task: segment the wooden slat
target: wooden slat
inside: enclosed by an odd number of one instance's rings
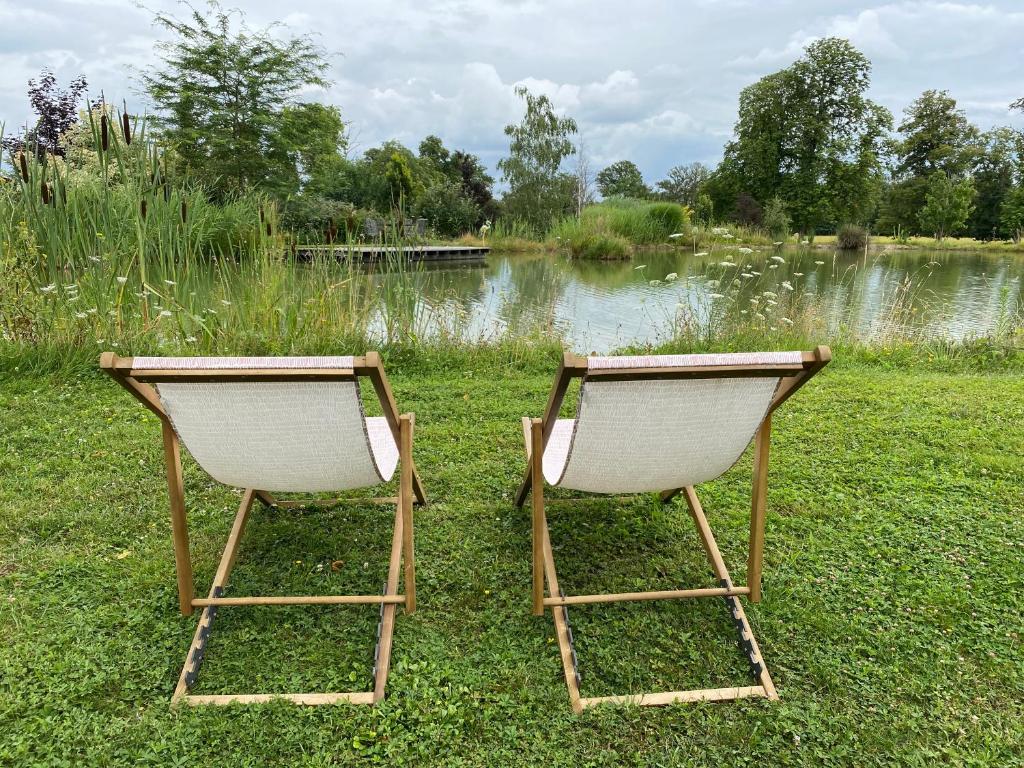
[[[709,701],[725,701],[753,697],[770,697],[763,686],[743,686],[719,688],[614,696],[583,698],[580,702],[582,709],[604,704],[648,706],[662,706],[677,703],[688,703]]]
[[[396,504],[399,497],[352,497],[354,498],[308,499],[293,499],[285,500],[275,499],[269,504],[275,508],[288,509],[298,509],[312,507],[330,507],[346,505],[357,505],[362,504],[385,505]]]
[[[624,593],[594,594],[543,598],[543,606],[568,605],[581,605],[611,603],[616,602],[649,601],[675,599],[734,596],[747,595],[751,590],[747,587],[733,587],[728,589],[724,588],[701,588],[678,590],[670,590]]]
[[[416,601],[413,504],[412,500],[413,490],[412,446],[413,430],[411,417],[407,414],[400,416],[399,467],[400,473],[399,492],[399,502],[402,515],[402,528],[404,573],[405,611],[410,614],[416,611]]]
[[[577,713],[582,712],[581,695],[575,679],[575,672],[563,608],[554,608],[552,611],[563,669],[572,709]],[[550,594],[556,595],[560,594],[547,522],[545,517],[542,521],[542,542],[544,562],[544,568],[547,576],[548,590]]]
[[[400,604],[405,602],[405,597],[401,595],[304,595],[302,596],[249,596],[210,598],[197,598],[192,601],[192,605],[196,607],[217,606],[274,606],[297,605],[355,605]]]
[[[383,699],[385,695],[393,643],[393,632],[397,607],[393,603],[384,605],[381,627],[380,648],[377,660],[377,671],[372,701],[377,702]],[[394,595],[397,591],[400,572],[403,537],[402,532],[402,513],[400,507],[396,506],[393,536],[385,591],[385,595]]]
[[[288,701],[295,704],[311,706],[341,703],[360,704],[374,704],[373,694],[369,692],[343,692],[341,693],[296,693],[274,694],[233,694],[211,695],[185,695],[180,700],[184,703],[192,706],[244,704],[254,704],[269,703],[281,700]]]
[[[136,381],[164,383],[179,382],[218,383],[233,382],[302,382],[355,380],[354,369],[330,369],[270,368],[266,369],[155,369],[131,370],[128,375]]]
[[[180,610],[183,615],[191,615],[194,590],[186,514],[184,503],[184,492],[179,441],[169,421],[165,419],[162,423],[162,433],[167,482],[168,486],[174,557]]]
[[[532,494],[532,567],[533,613],[537,615],[543,615],[544,567],[542,536],[541,529],[545,522],[542,463],[543,453],[543,422],[539,419],[533,419],[531,423],[531,433],[530,454]]]
[[[219,590],[226,586],[228,578],[236,560],[239,546],[256,493],[250,488],[243,495],[209,592],[208,597],[213,599]],[[190,670],[184,665],[170,703],[175,707],[187,693],[186,676]],[[201,621],[197,626],[186,659],[186,666],[192,657],[193,652],[203,641],[203,626]]]
[[[702,366],[589,369],[585,377],[588,380],[611,381],[631,381],[636,380],[734,378],[767,377],[789,377],[798,375],[804,371],[804,364],[786,364],[731,366]]]
[[[765,537],[766,511],[770,438],[771,430],[771,416],[769,415],[764,421],[756,434],[755,439],[752,498],[748,547],[747,583],[751,588],[750,600],[755,603],[761,601],[763,553]]]

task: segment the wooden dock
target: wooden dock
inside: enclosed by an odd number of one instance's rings
[[[416,262],[463,262],[480,263],[491,249],[483,246],[416,245],[388,246],[369,244],[357,245],[328,245],[299,247],[296,252],[299,257],[306,258],[322,255],[332,255],[340,259],[354,260],[364,262],[373,262],[382,260],[399,259]]]

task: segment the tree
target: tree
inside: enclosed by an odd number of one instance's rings
[[[282,195],[295,191],[298,172],[295,163],[299,148],[339,141],[336,121],[329,119],[287,121],[287,109],[300,109],[305,117],[313,115],[298,102],[298,96],[307,87],[327,85],[322,73],[328,68],[320,49],[301,37],[282,39],[272,28],[254,31],[246,27],[242,18],[236,31],[232,25],[231,14],[210,1],[206,14],[194,8],[185,21],[159,12],[155,22],[173,34],[173,39],[157,44],[162,62],[143,75],[143,82],[159,111],[165,141],[173,148],[174,157],[183,170],[223,195],[239,189],[261,188]],[[317,131],[327,131],[327,135],[315,136]],[[316,117],[327,118],[322,111]]]
[[[413,201],[414,182],[412,172],[405,156],[397,151],[393,151],[388,159],[385,169],[384,177],[388,187],[392,207],[402,209]]]
[[[1001,206],[1001,225],[1004,233],[1019,244],[1024,236],[1024,186],[1018,186],[1007,194]]]
[[[457,175],[457,179],[461,184],[463,195],[473,202],[478,212],[477,226],[481,225],[486,220],[493,220],[497,215],[497,204],[492,195],[493,178],[488,174],[485,167],[477,156],[457,149],[451,156],[451,164]]]
[[[978,155],[971,173],[977,192],[974,209],[968,222],[968,235],[980,240],[996,239],[1001,233],[1002,204],[1024,171],[1024,137],[1011,128],[1002,127],[981,134]]]
[[[81,76],[72,81],[66,90],[59,89],[53,72],[44,68],[37,80],[31,78],[28,82],[28,96],[33,111],[37,117],[35,125],[27,128],[23,135],[3,138],[3,148],[13,155],[28,149],[41,159],[48,154],[64,157],[65,151],[60,140],[68,130],[78,122],[78,104],[87,87],[86,79]]]
[[[473,230],[478,226],[480,211],[472,199],[466,196],[460,184],[446,179],[442,179],[429,186],[422,195],[417,205],[417,214],[428,221],[437,234],[447,237],[456,237]]]
[[[950,178],[945,171],[938,170],[929,178],[925,198],[925,203],[918,215],[922,231],[933,233],[936,240],[941,242],[945,236],[954,234],[963,228],[972,209],[975,192],[972,180],[968,178],[957,181]]]
[[[897,178],[929,178],[938,170],[944,171],[950,178],[960,178],[968,173],[978,149],[979,130],[967,120],[965,112],[957,107],[957,101],[946,91],[926,91],[905,110],[903,122],[897,127],[903,137],[896,147],[898,157],[895,172]]]
[[[582,214],[583,208],[594,202],[594,187],[595,181],[585,143],[581,136],[577,149],[576,156],[577,160],[575,166],[573,175],[575,184],[574,193],[575,211],[577,218]]]
[[[719,196],[733,201],[742,192],[763,203],[777,196],[783,199],[797,229],[810,234],[821,224],[865,219],[873,208],[880,188],[882,139],[893,123],[889,112],[865,97],[870,81],[871,63],[845,39],[827,38],[810,43],[802,57],[786,69],[763,78],[742,91],[734,139],[727,146],[714,188]]]
[[[626,160],[621,160],[601,170],[596,177],[596,181],[599,192],[604,197],[617,196],[642,199],[650,196],[651,192],[645,183],[640,170],[633,162]]]
[[[711,177],[712,171],[702,163],[696,162],[687,165],[678,165],[673,167],[668,171],[666,179],[657,182],[656,186],[661,190],[661,196],[669,200],[692,207],[696,206],[698,196],[701,192],[704,185]]]
[[[507,215],[521,219],[538,231],[546,228],[554,217],[565,215],[572,209],[575,181],[571,175],[562,172],[561,167],[564,160],[576,151],[569,137],[577,133],[577,126],[573,118],[557,116],[547,95],[536,96],[523,86],[518,86],[515,93],[526,102],[526,112],[521,124],[505,126],[504,132],[510,139],[509,156],[499,161],[498,166],[510,189],[503,199]]]

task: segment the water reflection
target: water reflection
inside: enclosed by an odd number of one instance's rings
[[[961,338],[993,332],[1001,319],[1024,308],[1024,258],[909,250],[881,254],[849,255],[811,249],[741,253],[734,250],[701,256],[671,252],[650,252],[625,262],[572,262],[556,254],[491,254],[483,266],[458,266],[447,269],[415,270],[398,278],[380,270],[368,276],[390,301],[457,311],[465,328],[473,337],[547,323],[581,349],[601,351],[632,342],[654,342],[666,337],[680,312],[703,318],[714,304],[731,301],[738,308],[766,292],[781,294],[793,288],[792,295],[810,296],[832,332],[844,327],[865,338],[891,332],[895,325],[905,325],[939,337]],[[391,297],[390,289],[402,284],[401,296]],[[409,305],[401,311],[421,311]]]

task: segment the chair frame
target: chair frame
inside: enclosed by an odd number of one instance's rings
[[[532,494],[532,608],[534,615],[543,615],[545,608],[551,607],[571,707],[577,714],[586,708],[605,703],[656,706],[679,702],[716,701],[755,697],[777,700],[779,696],[738,598],[745,595],[753,604],[761,601],[769,449],[772,413],[832,359],[830,349],[820,345],[812,352],[803,352],[801,363],[777,364],[588,369],[586,358],[564,353],[542,418],[522,418],[527,466],[514,502],[521,509],[528,494]],[[779,377],[781,382],[754,437],[754,465],[746,585],[734,585],[693,486],[668,489],[658,495],[663,504],[682,492],[719,586],[714,587],[627,593],[565,596],[559,587],[545,510],[543,454],[572,379],[599,381],[702,378]],[[723,597],[738,632],[740,645],[748,657],[757,685],[586,698],[581,696],[578,664],[568,613],[568,606],[629,601],[699,598],[704,597]],[[545,597],[545,580],[549,596]],[[571,498],[558,501],[579,501]]]
[[[412,504],[426,504],[426,497],[412,459],[414,417],[413,413],[400,414],[378,353],[372,351],[361,357],[354,357],[352,368],[299,369],[295,368],[154,370],[133,368],[133,358],[103,352],[99,366],[161,420],[180,612],[187,617],[198,607],[202,613],[171,700],[172,706],[209,704],[260,703],[280,699],[307,706],[334,703],[375,704],[384,698],[390,663],[396,606],[403,605],[407,614],[415,612],[416,602]],[[195,597],[186,515],[179,439],[152,383],[171,382],[357,381],[361,375],[370,378],[399,451],[399,493],[394,497],[278,500],[262,489],[245,488],[207,598]],[[228,606],[317,605],[380,605],[380,618],[373,672],[373,690],[364,692],[195,695],[188,693],[198,675],[217,609]],[[383,595],[262,596],[224,597],[252,505],[257,501],[274,508],[300,508],[372,503],[397,505],[387,579]],[[404,594],[398,593],[398,581],[404,563]]]

